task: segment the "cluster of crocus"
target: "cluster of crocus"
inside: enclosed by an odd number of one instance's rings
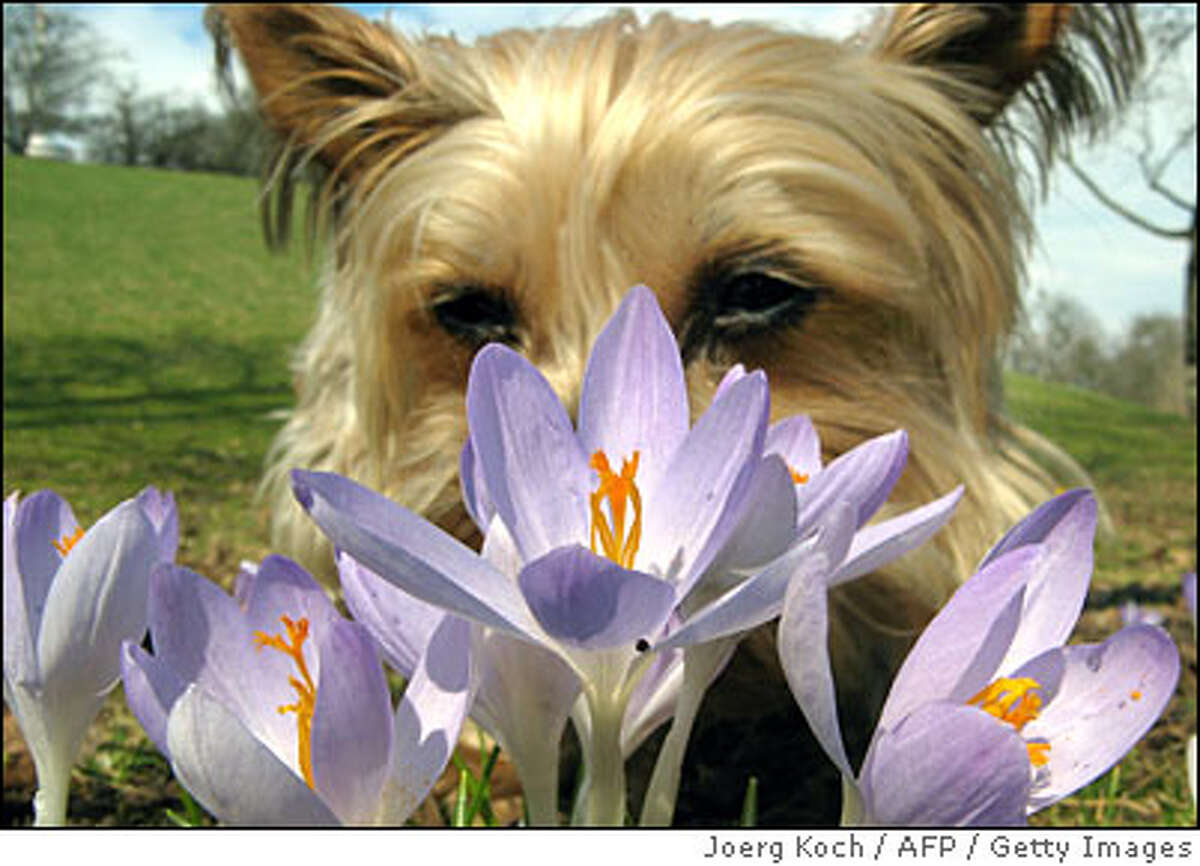
[[[895,679],[865,759],[855,772],[842,743],[827,645],[828,591],[922,544],[950,518],[962,488],[908,512],[872,523],[904,468],[908,441],[902,430],[872,439],[824,465],[816,430],[803,415],[771,423],[764,374],[733,367],[694,426],[676,341],[650,289],[635,287],[599,336],[585,370],[576,425],[537,368],[505,346],[487,346],[475,356],[467,391],[468,436],[459,466],[465,505],[485,538],[478,554],[411,511],[341,476],[296,470],[295,496],[334,544],[348,621],[303,568],[279,555],[242,569],[233,594],[173,562],[178,533],[174,502],[152,490],[120,506],[83,535],[63,500],[47,492],[5,502],[5,694],[30,742],[39,773],[38,820],[62,822],[70,760],[104,693],[121,674],[129,705],[180,781],[211,814],[231,825],[401,824],[447,765],[467,714],[492,733],[520,772],[531,824],[558,824],[558,746],[569,719],[582,743],[585,774],[571,820],[589,826],[626,822],[624,760],[656,727],[670,721],[644,801],[642,825],[670,823],[684,752],[701,699],[745,632],[779,616],[779,648],[788,681],[817,738],[843,775],[845,824],[1012,824],[1081,787],[1119,759],[1158,717],[1179,675],[1175,647],[1159,628],[1141,621],[1099,645],[1064,646],[1082,608],[1091,570],[1097,505],[1085,490],[1066,493],[1041,506],[1002,539],[921,636]],[[394,712],[380,657],[408,680]],[[140,646],[148,621],[152,652]]]
[[[687,390],[676,342],[650,290],[636,286],[598,338],[585,371],[576,428],[550,385],[529,362],[503,345],[484,347],[474,360],[467,391],[469,434],[460,469],[466,506],[486,538],[480,555],[388,499],[337,475],[295,471],[295,495],[341,552],[340,568],[348,604],[404,671],[415,639],[442,610],[473,622],[473,653],[483,681],[474,712],[519,766],[534,822],[556,821],[557,746],[567,719],[572,717],[584,749],[586,781],[574,818],[582,824],[622,824],[625,818],[624,756],[673,712],[683,735],[664,751],[647,823],[669,821],[685,735],[703,690],[722,667],[737,636],[779,614],[788,582],[818,580],[824,585],[855,577],[920,543],[949,517],[960,491],[902,517],[864,529],[893,486],[907,456],[903,432],[879,438],[822,468],[817,438],[806,418],[768,426],[768,386],[762,373],[732,369],[695,425],[690,426]]]
[[[859,772],[850,767],[840,734],[825,642],[826,588],[810,582],[791,585],[778,629],[781,658],[793,692],[825,751],[843,773],[843,823],[875,825],[1014,825],[1087,784],[1119,760],[1157,719],[1174,690],[1179,670],[1178,652],[1165,632],[1148,623],[1128,626],[1100,644],[1064,646],[1082,609],[1091,571],[1097,505],[1089,492],[1076,489],[1045,503],[1010,531],[984,558],[977,572],[956,593],[922,633],[895,678]]]
[[[340,616],[323,589],[302,568],[284,557],[270,556],[256,568],[242,567],[233,598],[207,579],[170,563],[154,570],[149,593],[149,623],[154,655],[128,640],[122,645],[121,662],[127,702],[154,743],[169,759],[176,777],[211,814],[226,823],[245,825],[401,825],[429,791],[451,755],[472,697],[465,623],[448,617],[430,632],[417,654],[410,681],[394,715],[377,647],[361,626]]]
[[[22,500],[15,493],[4,501],[4,699],[14,714],[33,757],[39,785],[34,804],[37,825],[65,824],[70,772],[84,734],[119,677],[119,645],[126,639],[140,641],[147,628],[147,585],[156,563],[173,561],[178,543],[178,521],[173,498],[149,487],[134,499],[120,503],[85,532],[67,502],[50,490],[39,491]]]

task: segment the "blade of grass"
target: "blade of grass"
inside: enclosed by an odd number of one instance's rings
[[[751,776],[748,781],[745,794],[739,823],[739,827],[748,828],[756,827],[757,819],[758,780],[756,776]]]
[[[467,807],[471,775],[465,766],[460,766],[459,781],[453,814],[452,827],[469,827],[470,820],[467,816]]]

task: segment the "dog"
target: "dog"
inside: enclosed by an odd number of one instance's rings
[[[888,507],[910,509],[963,484],[967,490],[951,522],[923,549],[833,594],[831,644],[845,724],[860,756],[895,669],[916,635],[1002,532],[1060,485],[1082,477],[1067,456],[1004,417],[998,359],[1020,308],[1019,288],[1030,229],[1025,203],[1037,180],[1018,168],[1023,147],[1041,171],[1068,134],[1095,131],[1127,97],[1142,54],[1133,14],[1123,8],[910,4],[882,13],[866,31],[840,43],[751,24],[719,26],[657,14],[645,23],[625,11],[579,27],[505,31],[464,44],[447,37],[408,38],[342,9],[318,6],[227,6],[209,10],[219,67],[228,73],[232,49],[240,54],[278,144],[268,167],[264,217],[269,241],[286,242],[297,187],[310,183],[309,234],[329,255],[316,322],[294,359],[297,405],[268,455],[264,489],[273,513],[273,544],[324,575],[333,573],[328,544],[293,500],[287,475],[296,467],[338,472],[372,486],[474,545],[481,540],[461,504],[457,469],[467,433],[464,394],[471,357],[495,340],[524,352],[573,411],[591,344],[629,287],[652,286],[679,340],[694,414],[703,412],[724,372],[736,362],[768,374],[773,419],[804,412],[816,422],[827,460],[871,437],[901,428],[909,433],[910,458]],[[680,794],[681,823],[733,822],[748,774],[759,776],[760,823],[830,823],[837,775],[802,784],[820,752],[790,753],[804,726],[775,662],[769,627],[748,638],[706,701]]]

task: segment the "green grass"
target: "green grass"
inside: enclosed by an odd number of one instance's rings
[[[227,568],[231,558],[265,553],[265,524],[252,499],[264,452],[279,423],[271,415],[291,402],[289,355],[315,311],[315,289],[302,251],[274,257],[264,250],[257,218],[257,184],[247,179],[6,158],[4,162],[4,491],[51,487],[68,497],[84,525],[149,482],[176,493],[186,534],[180,557],[186,562]]]
[[[302,250],[275,257],[263,251],[256,208],[257,185],[251,180],[4,158],[4,493],[52,487],[70,500],[84,526],[149,482],[176,494],[181,510],[181,562],[213,578],[228,580],[242,558],[257,559],[269,552],[264,509],[253,500],[264,453],[291,398],[288,356],[311,322],[317,295]],[[1185,657],[1180,689],[1163,720],[1119,767],[1076,796],[1035,818],[1042,825],[1191,825],[1195,818],[1183,768],[1183,742],[1195,728],[1195,642],[1178,594],[1179,574],[1195,567],[1196,436],[1193,423],[1084,391],[1011,375],[1006,386],[1011,414],[1071,451],[1093,478],[1111,518],[1113,533],[1099,543],[1095,579],[1079,637],[1096,641],[1119,627],[1118,604],[1131,597],[1162,612]],[[168,824],[202,821],[125,708],[118,689],[90,734],[74,779],[70,817],[81,824]],[[5,717],[5,824],[27,822],[33,774],[10,719]],[[464,785],[458,820],[490,811],[486,769]]]

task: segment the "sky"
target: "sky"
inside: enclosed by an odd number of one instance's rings
[[[1109,336],[1116,338],[1138,314],[1180,313],[1187,246],[1184,241],[1161,239],[1110,212],[1062,166],[1052,174],[1049,195],[1034,211],[1038,240],[1030,262],[1027,299],[1039,292],[1067,295],[1080,301],[1095,315]],[[123,5],[66,7],[92,24],[100,36],[123,56],[113,67],[123,78],[136,80],[143,95],[162,94],[188,102],[198,99],[218,107],[210,41],[202,22],[202,5]],[[521,5],[483,5],[407,6],[351,5],[372,19],[387,17],[393,25],[409,33],[451,33],[464,41],[504,27],[584,23],[614,8],[609,6]],[[869,21],[875,7],[850,4],[811,4],[723,5],[705,4],[694,6],[631,6],[643,17],[661,8],[685,17],[708,19],[718,23],[748,19],[824,36],[846,37]],[[1145,187],[1132,153],[1137,140],[1127,134],[1114,136],[1102,146],[1077,151],[1078,162],[1114,197],[1156,224],[1177,228],[1187,227],[1189,214]],[[1195,137],[1173,162],[1164,179],[1167,186],[1186,200],[1196,200],[1196,144]],[[1194,34],[1192,43],[1177,54],[1182,59],[1171,80],[1185,106],[1194,100],[1196,76]],[[1173,114],[1150,119],[1158,140],[1167,140],[1181,123],[1178,107]]]

